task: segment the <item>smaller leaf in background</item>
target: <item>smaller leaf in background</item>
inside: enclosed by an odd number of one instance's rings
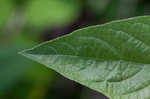
[[[41,26],[60,24],[65,24],[72,21],[76,18],[77,18],[77,17],[79,13],[79,6],[80,8],[79,1],[77,0],[28,0],[28,2],[26,4],[26,9],[25,13],[27,20],[30,25],[37,26]]]
[[[15,6],[15,5],[13,1],[11,0],[0,0],[0,28],[4,27],[4,26],[8,21],[12,14],[15,9],[14,10]]]
[[[78,82],[89,87],[90,88],[98,91],[103,93],[108,96],[112,99],[146,99],[150,98],[150,86],[149,88],[150,82],[150,40],[150,16],[141,16],[143,17],[138,17],[120,21],[116,21],[102,25],[95,26],[82,29],[76,31],[71,34],[59,38],[39,45],[31,49],[26,50],[22,52],[23,55],[29,58],[47,66],[47,67],[51,68],[66,77],[70,79]]]

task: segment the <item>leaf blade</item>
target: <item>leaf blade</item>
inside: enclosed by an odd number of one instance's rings
[[[150,22],[150,16],[144,16],[142,17],[138,17],[120,21],[116,21],[102,25],[100,25],[78,30],[66,36],[62,37],[56,39],[39,45],[31,49],[22,52],[23,55],[29,58],[45,65],[48,67],[53,69],[66,77],[70,79],[78,82],[89,87],[105,94],[106,95],[115,99],[138,99],[138,97],[142,97],[142,99],[146,99],[150,97],[147,93],[149,92],[150,77],[150,68],[149,64],[150,54],[150,44],[148,43],[150,40],[149,35],[150,37],[150,25],[147,23]],[[145,36],[148,39],[144,39]]]

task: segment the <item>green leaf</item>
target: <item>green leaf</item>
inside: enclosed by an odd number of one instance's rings
[[[0,18],[0,27],[4,27],[4,25],[5,25],[12,14],[14,10],[15,4],[11,1],[13,0],[0,0],[0,15],[1,13]]]
[[[63,37],[61,37],[51,41],[43,43],[31,49],[26,50],[22,52],[23,55],[29,58],[47,66],[47,67],[51,68],[66,77],[70,79],[80,83],[90,88],[98,91],[103,93],[112,99],[146,99],[150,98],[150,56],[150,16],[144,16],[140,17],[137,17],[119,21],[114,21],[103,25],[99,25],[86,28],[75,31],[72,33]]]
[[[26,17],[29,24],[35,26],[43,26],[48,25],[65,24],[71,22],[78,17],[79,9],[79,1],[77,0],[29,0],[27,4],[26,2],[26,6],[25,13]]]

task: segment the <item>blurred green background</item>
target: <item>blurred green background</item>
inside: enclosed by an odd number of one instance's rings
[[[73,81],[67,79],[50,69],[49,69],[44,66],[23,57],[17,53],[22,50],[28,48],[45,41],[53,39],[71,32],[77,29],[93,25],[102,24],[109,21],[131,17],[135,16],[148,15],[150,14],[150,0],[0,0],[0,99],[67,99],[109,99],[102,94],[87,88]]]

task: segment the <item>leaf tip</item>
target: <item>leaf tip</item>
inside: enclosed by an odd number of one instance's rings
[[[19,54],[26,57],[29,56],[30,53],[28,53],[32,50],[31,49],[28,49],[24,50],[17,53]]]

